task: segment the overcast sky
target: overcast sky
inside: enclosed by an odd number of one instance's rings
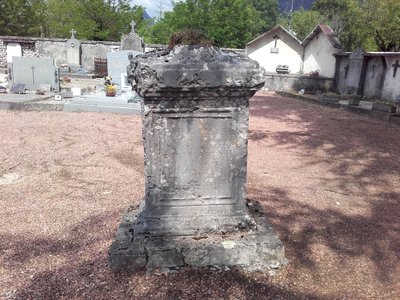
[[[167,11],[172,10],[172,5],[170,0],[133,0],[131,1],[133,5],[141,5],[146,8],[147,13],[152,17],[158,17],[160,12],[160,6],[162,6],[162,11]]]

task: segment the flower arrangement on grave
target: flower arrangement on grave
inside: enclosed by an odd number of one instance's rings
[[[114,97],[116,94],[117,90],[117,86],[112,83],[112,79],[111,76],[107,76],[106,78],[105,76],[105,86],[106,96]]]

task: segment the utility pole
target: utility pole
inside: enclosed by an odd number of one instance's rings
[[[289,13],[289,29],[290,33],[292,31],[291,29],[292,21],[292,17],[294,4],[294,0],[292,0],[291,7],[291,9]]]
[[[163,11],[163,4],[162,0],[160,0],[159,9],[159,22],[161,20]]]

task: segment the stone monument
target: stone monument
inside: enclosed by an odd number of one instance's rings
[[[71,38],[66,41],[67,53],[67,63],[70,69],[70,71],[74,71],[78,70],[81,66],[81,45],[80,41],[75,38],[75,34],[76,32],[73,28],[70,32],[71,34]]]
[[[185,46],[175,46],[170,52],[145,54],[135,58],[131,56],[128,76],[134,84],[134,88],[142,98],[142,113],[145,156],[145,196],[139,209],[128,209],[119,228],[109,254],[109,265],[114,271],[125,270],[130,271],[178,268],[183,266],[204,267],[237,267],[249,271],[266,271],[270,268],[279,268],[285,261],[283,245],[275,235],[264,216],[250,211],[245,199],[246,189],[248,120],[249,112],[249,98],[264,85],[264,75],[255,61],[233,52],[224,52],[215,47]]]
[[[131,23],[131,32],[127,35],[122,37],[121,42],[121,50],[132,50],[137,51],[143,53],[145,50],[144,42],[142,38],[135,32],[135,26],[136,24],[133,20]]]

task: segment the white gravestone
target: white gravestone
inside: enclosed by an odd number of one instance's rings
[[[7,59],[7,63],[12,63],[12,57],[21,57],[22,55],[22,49],[20,44],[16,43],[8,43],[6,47]]]
[[[81,64],[80,58],[81,56],[81,45],[80,41],[75,38],[75,34],[76,32],[75,30],[71,30],[71,38],[67,40],[66,44],[67,50],[67,64],[70,66],[80,66]]]

